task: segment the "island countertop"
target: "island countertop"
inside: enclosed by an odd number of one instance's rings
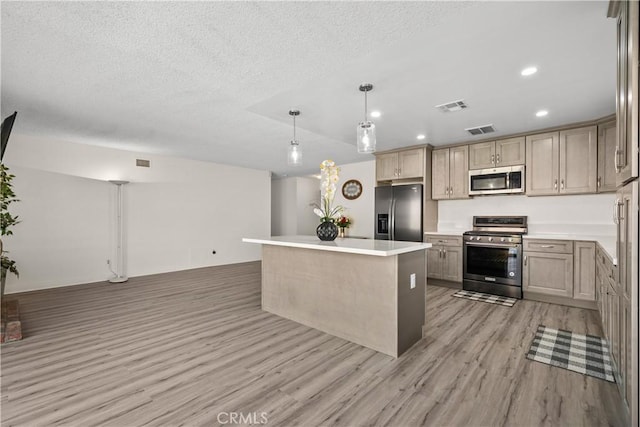
[[[317,236],[296,235],[294,236],[274,236],[267,238],[243,238],[242,242],[291,247],[327,251],[376,256],[387,257],[421,250],[425,250],[433,246],[428,243],[380,240],[351,238],[338,238],[333,241],[328,242],[319,240]]]

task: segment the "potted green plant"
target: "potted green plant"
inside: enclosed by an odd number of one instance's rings
[[[20,201],[16,197],[13,188],[12,181],[15,176],[9,173],[9,169],[2,163],[0,163],[0,235],[3,236],[13,235],[12,227],[20,222],[17,215],[13,216],[9,211],[9,207],[12,203]],[[18,278],[19,274],[16,266],[16,262],[7,256],[8,252],[4,250],[2,241],[0,238],[0,259],[1,269],[0,267],[1,280],[0,299],[4,299],[4,295],[7,273],[14,273]]]

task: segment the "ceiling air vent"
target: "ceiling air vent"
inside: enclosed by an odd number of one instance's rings
[[[141,159],[136,159],[136,166],[141,167],[150,167],[150,162],[149,160]]]
[[[435,106],[435,108],[437,108],[444,112],[452,112],[459,111],[463,109],[467,108],[467,106],[464,102],[464,100],[456,100],[458,101],[454,101]]]
[[[481,135],[489,133],[495,132],[495,127],[494,129],[493,124],[487,124],[489,125],[484,125],[476,127],[470,128],[466,128],[465,130],[469,132],[472,135]]]

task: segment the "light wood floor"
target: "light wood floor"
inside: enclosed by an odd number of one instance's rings
[[[618,395],[614,384],[525,359],[525,355],[538,324],[601,336],[597,312],[523,300],[511,308],[453,298],[451,288],[428,287],[428,336],[397,360],[260,310],[260,266],[257,262],[135,278],[124,284],[98,283],[20,295],[25,340],[1,346],[2,426],[18,425],[123,426],[219,425],[228,421],[226,413],[239,412],[260,422],[263,411],[270,426],[363,425],[426,426],[597,426],[622,424],[616,404]]]

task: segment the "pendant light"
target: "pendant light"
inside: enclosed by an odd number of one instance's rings
[[[300,148],[299,143],[296,139],[296,127],[295,122],[296,116],[300,115],[300,110],[290,110],[289,115],[293,117],[293,138],[290,142],[288,153],[288,165],[299,166],[302,162],[302,153]]]
[[[359,153],[371,153],[375,152],[376,146],[375,124],[368,120],[367,109],[367,92],[373,90],[373,85],[369,83],[364,83],[359,86],[359,90],[365,94],[365,112],[364,121],[360,122],[357,127],[357,148]]]

